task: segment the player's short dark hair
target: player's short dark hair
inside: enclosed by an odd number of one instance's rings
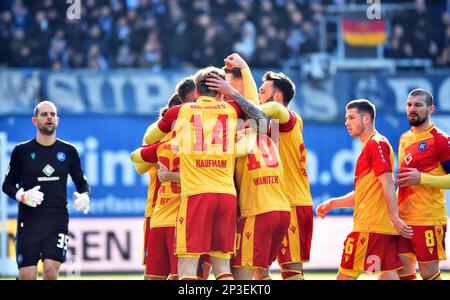
[[[174,94],[173,94],[166,105],[160,109],[160,116],[163,117],[167,111],[169,109],[174,106],[179,105],[183,103],[180,98],[178,94],[176,93]]]
[[[242,78],[242,73],[240,69],[235,67],[233,68],[228,68],[225,66],[221,68],[225,73],[226,74],[230,74],[235,78]]]
[[[428,91],[424,89],[422,89],[418,88],[420,89],[415,89],[409,93],[408,98],[413,97],[420,96],[424,96],[427,107],[429,107],[432,105],[434,105],[434,99],[432,94]]]
[[[194,80],[196,88],[197,91],[199,95],[206,96],[210,96],[215,97],[217,94],[217,92],[209,89],[209,88],[206,84],[206,80],[211,73],[213,73],[219,76],[223,79],[225,80],[225,74],[223,70],[212,66],[210,66],[199,70],[194,76]]]
[[[176,92],[183,103],[187,101],[187,96],[194,91],[195,91],[195,85],[194,78],[191,76],[183,78],[177,85],[176,88]]]
[[[57,113],[57,109],[55,104],[53,102],[46,100],[39,100],[34,109],[34,113],[33,111],[35,117],[37,117],[39,113],[39,106],[44,103],[45,103],[49,104],[55,108],[55,112]]]
[[[282,72],[276,73],[272,71],[269,71],[264,74],[262,78],[263,82],[268,81],[272,81],[275,88],[282,92],[283,98],[283,102],[286,106],[292,100],[295,94],[296,88],[295,84],[294,84],[290,78],[283,73]]]
[[[374,122],[376,114],[376,108],[374,104],[368,100],[366,99],[356,99],[358,100],[353,100],[349,102],[346,106],[346,110],[353,109],[357,109],[360,114],[364,114],[367,113],[370,115],[372,122]]]

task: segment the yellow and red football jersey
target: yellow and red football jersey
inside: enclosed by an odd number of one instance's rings
[[[222,193],[236,195],[233,178],[236,154],[235,149],[237,125],[237,119],[243,117],[242,112],[236,103],[228,101],[220,101],[212,97],[200,96],[195,103],[188,103],[170,108],[158,124],[158,128],[163,132],[171,132],[173,122],[176,121],[175,130],[180,151],[180,169],[182,197],[206,193]]]
[[[157,174],[157,165],[153,163],[148,172],[149,176],[149,183],[148,188],[146,205],[145,212],[145,217],[151,217],[153,212],[157,197],[157,192],[159,188],[160,182],[158,181]]]
[[[157,197],[155,207],[151,218],[150,225],[151,228],[162,227],[175,226],[180,200],[181,189],[180,184],[175,182],[166,181],[161,183],[157,193]],[[163,141],[141,148],[141,156],[145,161],[155,163],[158,161],[167,167],[169,171],[175,172],[179,172],[179,157],[177,154],[178,151],[175,138],[168,141]]]
[[[285,193],[283,167],[278,150],[275,144],[269,137],[264,135],[258,137],[256,145],[248,155],[237,159],[236,163],[235,180],[238,191],[242,189],[239,193],[239,204],[241,217],[248,217],[272,211],[290,211],[290,202]]]
[[[357,160],[355,172],[354,189],[354,196],[355,200],[354,209],[354,219],[353,232],[366,232],[396,235],[398,234],[391,222],[381,183],[377,177],[388,172],[393,172],[394,164],[394,156],[392,148],[387,139],[376,131],[373,131],[363,144],[361,152]]]
[[[288,197],[292,206],[312,206],[312,200],[306,166],[307,159],[307,155],[302,133],[303,127],[303,122],[300,116],[295,113],[296,112],[289,111],[290,117],[289,121],[283,124],[279,124],[279,139],[278,143],[281,160],[284,164],[285,183],[289,190]],[[271,131],[273,137],[275,127],[272,126]]]
[[[446,171],[444,165],[448,166],[450,159],[450,138],[432,124],[424,131],[419,133],[415,133],[411,130],[404,133],[399,140],[398,160],[400,168],[415,168],[420,172],[436,176],[445,175]],[[424,226],[437,225],[445,225],[447,221],[444,190],[427,185],[422,184],[405,187],[399,187],[398,193],[399,211],[400,217],[410,225]]]

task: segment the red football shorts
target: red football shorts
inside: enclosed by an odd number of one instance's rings
[[[411,226],[414,233],[412,239],[400,238],[398,250],[399,255],[411,255],[416,257],[417,261],[422,263],[434,261],[439,261],[446,260],[445,243],[446,229],[446,225],[442,225],[440,226]]]
[[[347,237],[344,243],[344,249],[341,261],[340,271],[346,275],[356,277],[362,272],[378,274],[383,272],[394,271],[403,267],[398,255],[397,251],[399,236],[395,235],[380,234],[376,233],[356,232],[351,232]]]
[[[280,265],[292,263],[302,263],[310,261],[310,254],[313,226],[313,210],[312,206],[293,206],[291,209],[291,214],[289,227],[286,234],[279,252],[277,258]]]
[[[169,276],[177,276],[177,266],[178,260],[174,253],[174,243],[175,227],[158,227],[150,229],[150,249],[148,257],[148,262],[146,270],[146,275],[150,277],[162,277],[166,278]]]
[[[177,218],[176,231],[176,251],[177,255],[195,255],[208,254],[212,252],[220,252],[228,255],[234,253],[235,249],[236,222],[237,200],[236,196],[228,194],[205,193],[182,198]]]
[[[281,243],[286,234],[289,224],[290,216],[290,212],[286,211],[273,211],[258,215],[242,218],[238,224],[238,230],[236,243],[237,251],[236,255],[232,258],[232,266],[237,267],[255,267],[268,269],[276,257],[281,246]]]

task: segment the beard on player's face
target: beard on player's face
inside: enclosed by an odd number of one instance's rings
[[[44,135],[49,135],[47,136],[53,135],[53,132],[54,134],[56,128],[54,127],[46,128],[48,127],[39,127],[39,132]]]
[[[416,112],[411,112],[408,116],[408,121],[411,126],[416,127],[421,125],[428,120],[428,108],[424,116],[420,116],[420,114]]]
[[[54,134],[54,133],[56,129],[56,124],[53,122],[45,122],[41,124],[38,121],[38,129],[41,134],[49,136]]]

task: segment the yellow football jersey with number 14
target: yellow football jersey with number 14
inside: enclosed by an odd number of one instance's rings
[[[158,126],[161,131],[170,132],[172,123],[176,119],[175,130],[180,152],[180,170],[182,197],[207,193],[220,193],[236,195],[233,177],[236,157],[235,149],[237,125],[237,119],[243,117],[241,110],[234,102],[216,100],[214,97],[200,96],[195,103],[189,103],[171,108],[159,122]]]

